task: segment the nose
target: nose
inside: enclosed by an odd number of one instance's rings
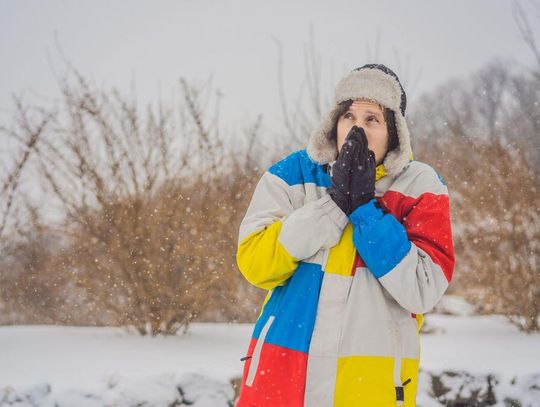
[[[367,133],[360,123],[356,123],[358,124],[353,124],[353,127],[352,125],[351,130],[355,128],[358,130],[362,130],[363,132],[366,136],[367,139]]]
[[[353,125],[353,127],[358,127],[356,128],[364,130],[365,133],[365,128],[363,128],[362,124],[357,118],[357,120]]]

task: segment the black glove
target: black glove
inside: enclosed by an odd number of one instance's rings
[[[375,183],[376,161],[374,152],[368,148],[368,142],[363,127],[357,130],[351,136],[351,142],[357,150],[354,155],[353,170],[351,176],[350,191],[351,213],[358,207],[373,199],[375,194]]]
[[[338,154],[336,161],[333,165],[331,171],[331,184],[327,191],[333,200],[341,209],[345,214],[350,215],[350,199],[349,195],[350,181],[350,170],[352,166],[353,156],[353,145],[347,141],[350,140],[351,133],[349,133],[346,138],[341,150]]]
[[[359,206],[367,202],[374,197],[375,185],[375,157],[373,152],[368,149],[368,145],[367,138],[362,127],[353,126],[349,132],[339,153],[337,159],[332,168],[332,185],[328,188],[328,192],[337,205],[348,215]]]

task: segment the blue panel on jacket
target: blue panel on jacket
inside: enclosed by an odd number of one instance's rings
[[[318,186],[330,187],[331,183],[331,180],[329,176],[324,170],[323,166],[312,160],[307,153],[306,148],[292,153],[283,159],[273,164],[268,170],[271,173],[281,178],[290,186],[299,184],[310,183],[314,183]]]
[[[390,213],[385,214],[382,210],[375,205],[377,199],[373,198],[368,202],[360,206],[353,211],[350,216],[351,223],[353,224],[353,242],[358,252],[364,261],[368,268],[376,278],[380,278],[392,270],[407,255],[411,248],[412,244],[409,240],[404,226]]]
[[[308,351],[314,324],[323,274],[319,264],[300,262],[295,272],[285,285],[276,287],[265,306],[261,315],[255,325],[253,337],[259,338],[260,333],[270,315],[274,314],[275,318],[268,331],[265,342],[307,353]]]

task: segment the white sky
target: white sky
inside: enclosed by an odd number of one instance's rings
[[[277,84],[277,40],[283,44],[284,72],[289,100],[297,95],[304,74],[303,49],[308,43],[310,25],[313,29],[316,49],[322,61],[323,89],[332,89],[342,73],[366,63],[381,62],[395,70],[408,90],[409,101],[450,77],[467,74],[497,55],[525,65],[533,64],[532,56],[521,39],[512,13],[512,2],[507,0],[385,1],[271,1],[249,0],[225,1],[200,0],[194,1],[122,1],[0,0],[0,54],[2,59],[0,81],[0,123],[9,122],[13,108],[11,94],[24,95],[28,100],[46,103],[58,94],[52,66],[60,73],[64,70],[57,43],[66,57],[84,74],[100,85],[128,90],[131,79],[135,81],[140,102],[156,100],[160,93],[165,99],[179,93],[178,77],[182,76],[201,84],[212,75],[214,88],[222,91],[222,123],[239,122],[263,112],[265,124],[281,118]],[[367,48],[380,49],[376,59],[369,58]],[[536,20],[536,34],[540,31]]]

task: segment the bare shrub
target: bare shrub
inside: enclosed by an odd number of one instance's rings
[[[495,313],[504,314],[521,329],[528,332],[539,331],[538,318],[540,311],[540,275],[537,270],[540,263],[540,195],[538,190],[537,177],[526,158],[526,142],[507,144],[498,139],[482,140],[453,136],[443,140],[439,140],[427,150],[423,150],[417,154],[417,158],[430,163],[440,171],[450,190],[454,240],[456,256],[456,274],[450,291],[464,296],[486,314]]]
[[[235,253],[238,226],[242,215],[236,208],[244,206],[260,170],[254,157],[260,151],[255,147],[248,149],[248,155],[240,154],[239,141],[225,140],[219,131],[219,123],[206,115],[202,91],[181,79],[182,103],[177,110],[159,103],[155,110],[148,106],[145,115],[140,112],[135,99],[126,99],[116,89],[109,92],[96,90],[76,70],[74,82],[66,78],[62,83],[63,106],[51,115],[51,126],[32,147],[35,154],[38,180],[56,200],[55,204],[65,216],[47,232],[54,236],[62,236],[63,244],[48,249],[37,243],[42,235],[32,226],[40,223],[40,208],[25,200],[25,204],[35,215],[29,225],[16,228],[21,242],[17,247],[5,244],[3,249],[12,272],[3,279],[4,299],[15,316],[11,322],[89,323],[133,326],[143,334],[172,334],[196,319],[227,320],[244,320],[252,318],[254,302],[261,297],[245,286],[236,268]],[[242,134],[252,146],[259,135],[259,120]],[[30,128],[20,127],[10,131],[11,136],[28,139]],[[22,104],[18,112],[20,119],[25,114]],[[39,250],[39,256],[30,254]]]

